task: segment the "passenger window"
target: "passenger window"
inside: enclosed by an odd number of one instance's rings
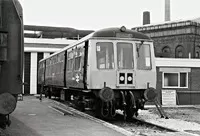
[[[148,70],[152,68],[151,60],[150,45],[145,44],[141,45],[138,44],[137,49],[138,47],[137,64],[137,68],[141,70]]]
[[[72,71],[73,67],[73,51],[70,51],[68,54],[67,68],[67,70]]]
[[[82,50],[82,48],[78,48],[76,51],[75,56],[75,70],[80,70],[81,64]]]
[[[7,48],[8,48],[7,46],[8,42],[7,44],[8,40],[7,42],[8,38],[8,37],[6,33],[0,33],[0,61],[6,61],[7,59]]]
[[[114,67],[114,56],[113,43],[109,42],[100,42],[96,44],[96,48],[97,62],[97,68],[100,69],[113,69]]]

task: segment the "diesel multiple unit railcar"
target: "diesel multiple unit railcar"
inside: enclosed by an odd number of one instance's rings
[[[156,72],[154,52],[153,42],[149,37],[139,32],[127,29],[123,26],[120,28],[109,28],[100,30],[90,34],[85,37],[42,60],[39,62],[38,77],[39,86],[41,84],[49,97],[53,96],[59,96],[64,100],[69,100],[73,101],[83,109],[91,109],[96,111],[97,115],[103,118],[112,118],[116,115],[116,110],[119,109],[124,111],[124,116],[128,118],[138,114],[138,109],[144,108],[144,104],[146,101],[155,99],[156,95],[155,86],[156,88]]]
[[[16,105],[17,101],[17,96],[22,93],[22,85],[23,59],[24,51],[23,36],[23,29],[22,8],[18,0],[0,0],[0,127],[5,128],[7,124],[8,125],[10,124],[9,115],[11,113],[15,110]]]

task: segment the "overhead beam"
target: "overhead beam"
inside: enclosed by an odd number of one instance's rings
[[[73,39],[77,39],[79,37],[81,38],[93,32],[93,30],[80,30],[68,27],[59,27],[43,26],[28,25],[24,25],[24,30],[33,31],[41,31],[41,37],[44,38],[62,38]],[[34,34],[30,34],[25,32],[25,37],[34,38],[39,38],[38,36],[33,33]]]

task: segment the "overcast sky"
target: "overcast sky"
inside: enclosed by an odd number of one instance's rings
[[[24,24],[29,25],[37,25],[54,26],[71,27],[77,29],[84,29],[95,30],[108,27],[116,27],[124,25],[128,28],[132,28],[133,27],[142,25],[142,17],[143,11],[150,11],[151,23],[158,23],[164,21],[164,6],[165,0],[19,0],[22,4],[24,15]],[[171,0],[171,20],[194,18],[200,17],[200,0]]]

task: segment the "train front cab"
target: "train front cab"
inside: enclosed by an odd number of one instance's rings
[[[124,110],[128,116],[137,115],[137,110],[144,108],[144,103],[148,98],[144,96],[145,89],[148,94],[148,88],[156,88],[156,72],[153,42],[149,40],[114,40],[91,39],[89,43],[88,58],[88,73],[87,77],[88,89],[96,90],[101,89],[100,91],[96,91],[96,96],[99,97],[102,103],[107,103],[111,102],[110,106],[115,108],[112,110],[119,109]],[[131,108],[135,111],[130,111]]]

